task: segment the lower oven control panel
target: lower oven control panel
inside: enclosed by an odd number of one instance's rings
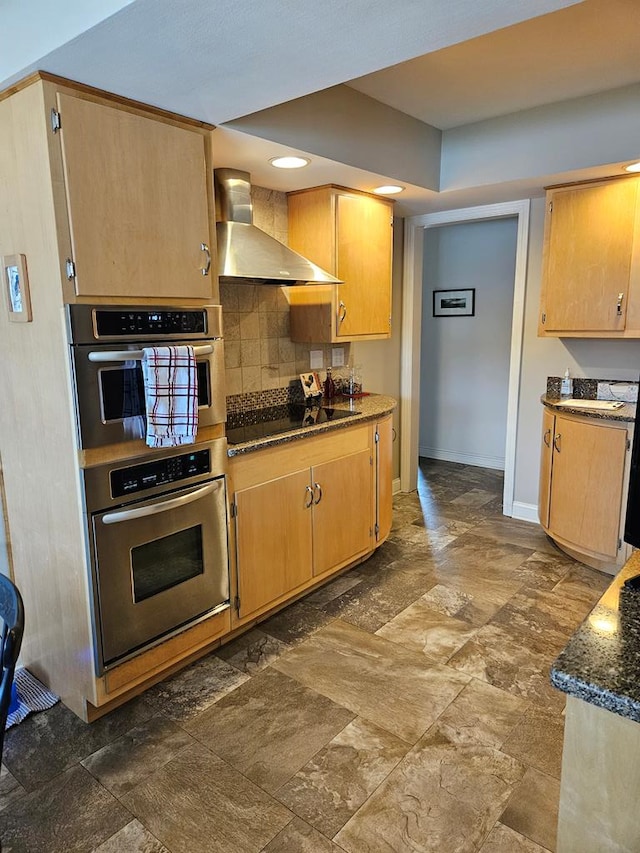
[[[167,485],[211,472],[211,462],[209,448],[197,451],[163,458],[124,468],[117,469],[110,471],[110,484],[112,497],[116,498],[133,494],[160,486]]]

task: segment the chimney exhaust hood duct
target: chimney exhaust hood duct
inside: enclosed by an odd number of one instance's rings
[[[226,168],[214,169],[214,179],[216,198],[216,220],[218,268],[219,279],[255,284],[294,285],[343,283],[339,279],[319,267],[254,225],[252,219],[250,173]]]

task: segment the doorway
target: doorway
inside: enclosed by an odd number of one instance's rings
[[[424,240],[425,229],[451,224],[516,217],[517,223],[516,253],[511,324],[511,338],[508,376],[507,419],[504,461],[505,474],[503,500],[505,515],[512,516],[514,488],[515,452],[523,329],[527,250],[529,223],[529,200],[516,201],[411,217],[405,221],[405,239],[403,273],[402,347],[401,356],[401,491],[414,491],[417,486],[420,414],[420,346],[422,323]]]
[[[421,340],[419,456],[500,470],[504,470],[511,328],[517,223],[515,216],[445,225],[424,229],[423,278],[423,302]]]

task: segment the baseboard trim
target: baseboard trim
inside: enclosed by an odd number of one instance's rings
[[[392,480],[392,494],[394,495],[400,493],[401,489],[401,481],[399,477]]]
[[[505,459],[500,457],[484,456],[419,446],[419,456],[463,464],[500,470],[505,470]]]
[[[538,511],[538,505],[514,501],[512,507],[512,518],[539,524]]]

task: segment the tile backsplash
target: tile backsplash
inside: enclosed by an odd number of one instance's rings
[[[289,307],[286,287],[248,283],[244,284],[224,282],[220,284],[220,297],[223,310],[223,331],[225,342],[226,390],[227,396],[286,388],[293,382],[299,382],[299,375],[310,369],[310,350],[323,350],[324,367],[331,364],[331,345],[293,343],[289,336]],[[282,242],[287,243],[287,194],[254,186],[252,192],[254,224]],[[345,363],[349,362],[350,348],[348,343],[340,345],[344,350]],[[322,379],[325,371],[320,371]]]

